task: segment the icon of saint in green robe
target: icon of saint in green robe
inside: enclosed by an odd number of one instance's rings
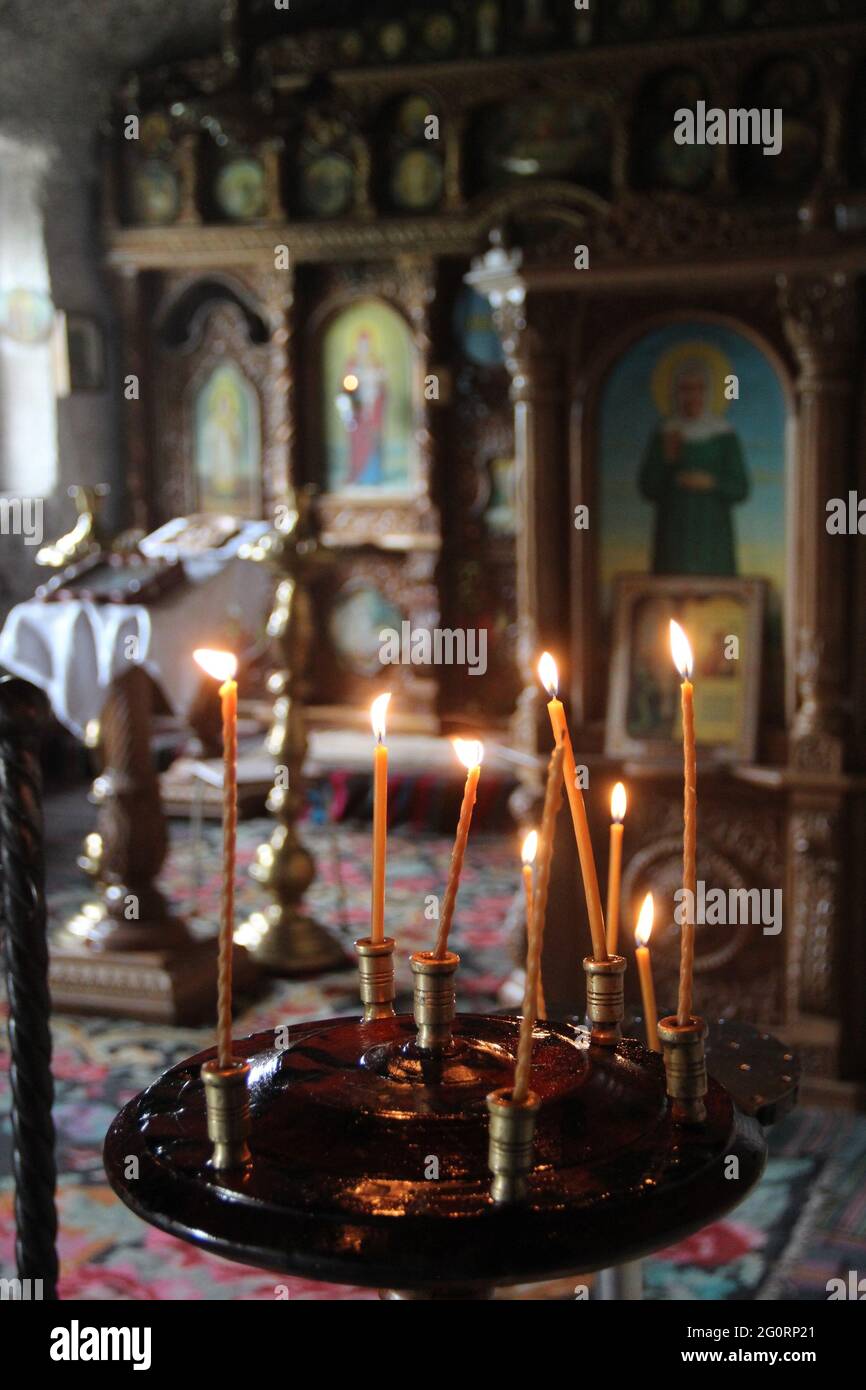
[[[653,432],[643,458],[638,481],[642,496],[657,504],[651,570],[657,574],[733,576],[737,573],[735,535],[732,509],[749,495],[749,479],[739,438],[729,423],[712,409],[713,384],[707,363],[698,357],[682,361],[672,380],[674,413]]]

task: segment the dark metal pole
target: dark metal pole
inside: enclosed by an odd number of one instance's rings
[[[17,1268],[19,1280],[42,1281],[42,1298],[57,1299],[58,1267],[56,1248],[57,1221],[55,1203],[56,1171],[52,1110],[53,1096],[44,873],[44,847],[39,746],[48,715],[46,696],[25,681],[9,677],[0,681],[0,904],[3,921],[3,958],[8,992]]]

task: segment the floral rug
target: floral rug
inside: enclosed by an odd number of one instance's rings
[[[375,1291],[319,1284],[232,1264],[163,1234],[132,1216],[107,1187],[101,1161],[102,1140],[117,1109],[168,1066],[210,1043],[212,1031],[60,1016],[53,1020],[59,1186],[61,1294],[65,1299],[373,1299]],[[807,1110],[791,1117],[772,1134],[772,1158],[762,1183],[732,1216],[643,1263],[648,1298],[679,1299],[826,1298],[827,1279],[866,1266],[866,1119]],[[462,956],[461,992],[465,1008],[488,1009],[512,964],[504,923],[520,895],[513,834],[477,834],[473,838],[462,881],[454,944]],[[410,998],[408,953],[431,943],[431,923],[424,918],[424,896],[443,890],[451,846],[450,836],[397,829],[389,840],[389,930],[400,940],[398,983],[404,1005]],[[365,930],[369,914],[368,829],[308,822],[304,832],[318,862],[318,876],[307,900],[315,916],[331,925],[347,946]],[[355,974],[352,970],[302,982],[272,981],[264,995],[247,1003],[236,1023],[237,1036],[285,1023],[357,1010]],[[187,824],[177,823],[164,879],[165,889],[198,932],[210,931],[218,913],[218,828],[206,824],[201,842],[193,842]],[[5,1031],[0,1068],[0,1274],[13,1273],[13,1227]],[[82,898],[79,880],[51,883],[51,915],[58,921]],[[504,1298],[573,1298],[575,1280],[502,1291]],[[238,861],[243,869],[270,826],[266,820],[241,825]],[[238,914],[261,905],[260,890],[241,874]],[[75,862],[64,844],[62,863]]]

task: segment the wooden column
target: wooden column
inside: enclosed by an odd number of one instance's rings
[[[536,670],[538,655],[548,647],[564,656],[568,642],[568,549],[570,496],[567,451],[568,440],[564,356],[566,344],[562,303],[547,295],[524,295],[517,281],[504,293],[498,292],[493,300],[496,323],[502,337],[511,379],[514,407],[518,528],[516,538],[518,617],[518,666],[522,682],[514,723],[515,739],[525,751],[535,752],[550,745],[541,741],[545,699]]]
[[[561,297],[525,291],[518,272],[519,260],[494,247],[473,283],[490,297],[512,381],[515,430],[517,528],[518,664],[522,685],[512,725],[512,740],[525,752],[548,754],[552,739],[544,694],[537,675],[538,656],[547,647],[567,662],[571,647],[569,544],[573,522],[569,456],[567,369],[571,319]],[[545,933],[543,966],[546,1001],[551,1018],[582,1010],[586,986],[580,960],[588,948],[589,934],[570,817],[563,814],[558,822]],[[519,769],[522,786],[511,802],[517,820],[537,819],[543,761],[538,766]],[[514,945],[516,959],[522,959],[524,938],[521,920]],[[567,690],[573,673],[563,670],[563,687]]]
[[[854,486],[854,420],[853,403],[857,325],[857,286],[848,276],[837,274],[820,277],[799,278],[779,277],[780,304],[784,326],[800,367],[796,383],[798,413],[795,514],[797,519],[794,633],[797,699],[790,762],[808,772],[839,773],[843,764],[846,694],[849,665],[848,614],[850,543],[843,537],[827,533],[827,500],[847,496],[849,486]]]
[[[840,961],[849,915],[846,886],[846,779],[842,772],[850,732],[848,688],[851,666],[851,540],[827,532],[827,501],[846,497],[854,482],[854,385],[856,377],[857,286],[842,273],[810,277],[778,277],[780,304],[785,330],[797,361],[797,449],[795,469],[795,601],[792,615],[795,659],[796,707],[789,737],[790,797],[786,923],[789,934],[786,963],[788,1011],[805,1039],[814,1032],[814,1072],[837,1076],[840,1002]]]
[[[145,325],[147,318],[144,302],[142,277],[132,266],[124,265],[115,273],[114,282],[119,313],[123,348],[120,361],[120,406],[125,449],[125,481],[131,525],[149,531],[154,515],[151,492],[149,433],[149,414],[145,401],[145,392],[151,379],[148,370],[148,352],[145,343]]]

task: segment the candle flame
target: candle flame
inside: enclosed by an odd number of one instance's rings
[[[684,631],[676,621],[670,620],[670,641],[673,660],[682,680],[690,679],[693,669],[693,656],[691,647]]]
[[[623,822],[627,807],[627,799],[626,790],[622,782],[617,782],[612,790],[611,799],[611,817],[614,822]]]
[[[384,741],[386,728],[386,712],[392,694],[388,692],[379,696],[372,702],[370,711],[371,723],[374,736],[380,743]]]
[[[193,658],[206,674],[221,682],[225,682],[234,679],[238,665],[236,656],[230,652],[207,649],[196,649],[193,653]]]
[[[556,698],[558,693],[558,668],[552,655],[545,651],[538,662],[538,674],[542,684],[551,698]]]
[[[521,853],[521,858],[524,865],[531,865],[534,861],[536,857],[538,844],[538,831],[533,829],[526,836],[523,842]]]
[[[653,895],[648,891],[641,907],[639,914],[635,932],[636,945],[641,946],[647,946],[649,941],[653,926],[654,908]]]
[[[459,760],[467,770],[475,766],[480,766],[483,758],[483,744],[478,740],[467,740],[455,737],[452,741],[455,752]]]

